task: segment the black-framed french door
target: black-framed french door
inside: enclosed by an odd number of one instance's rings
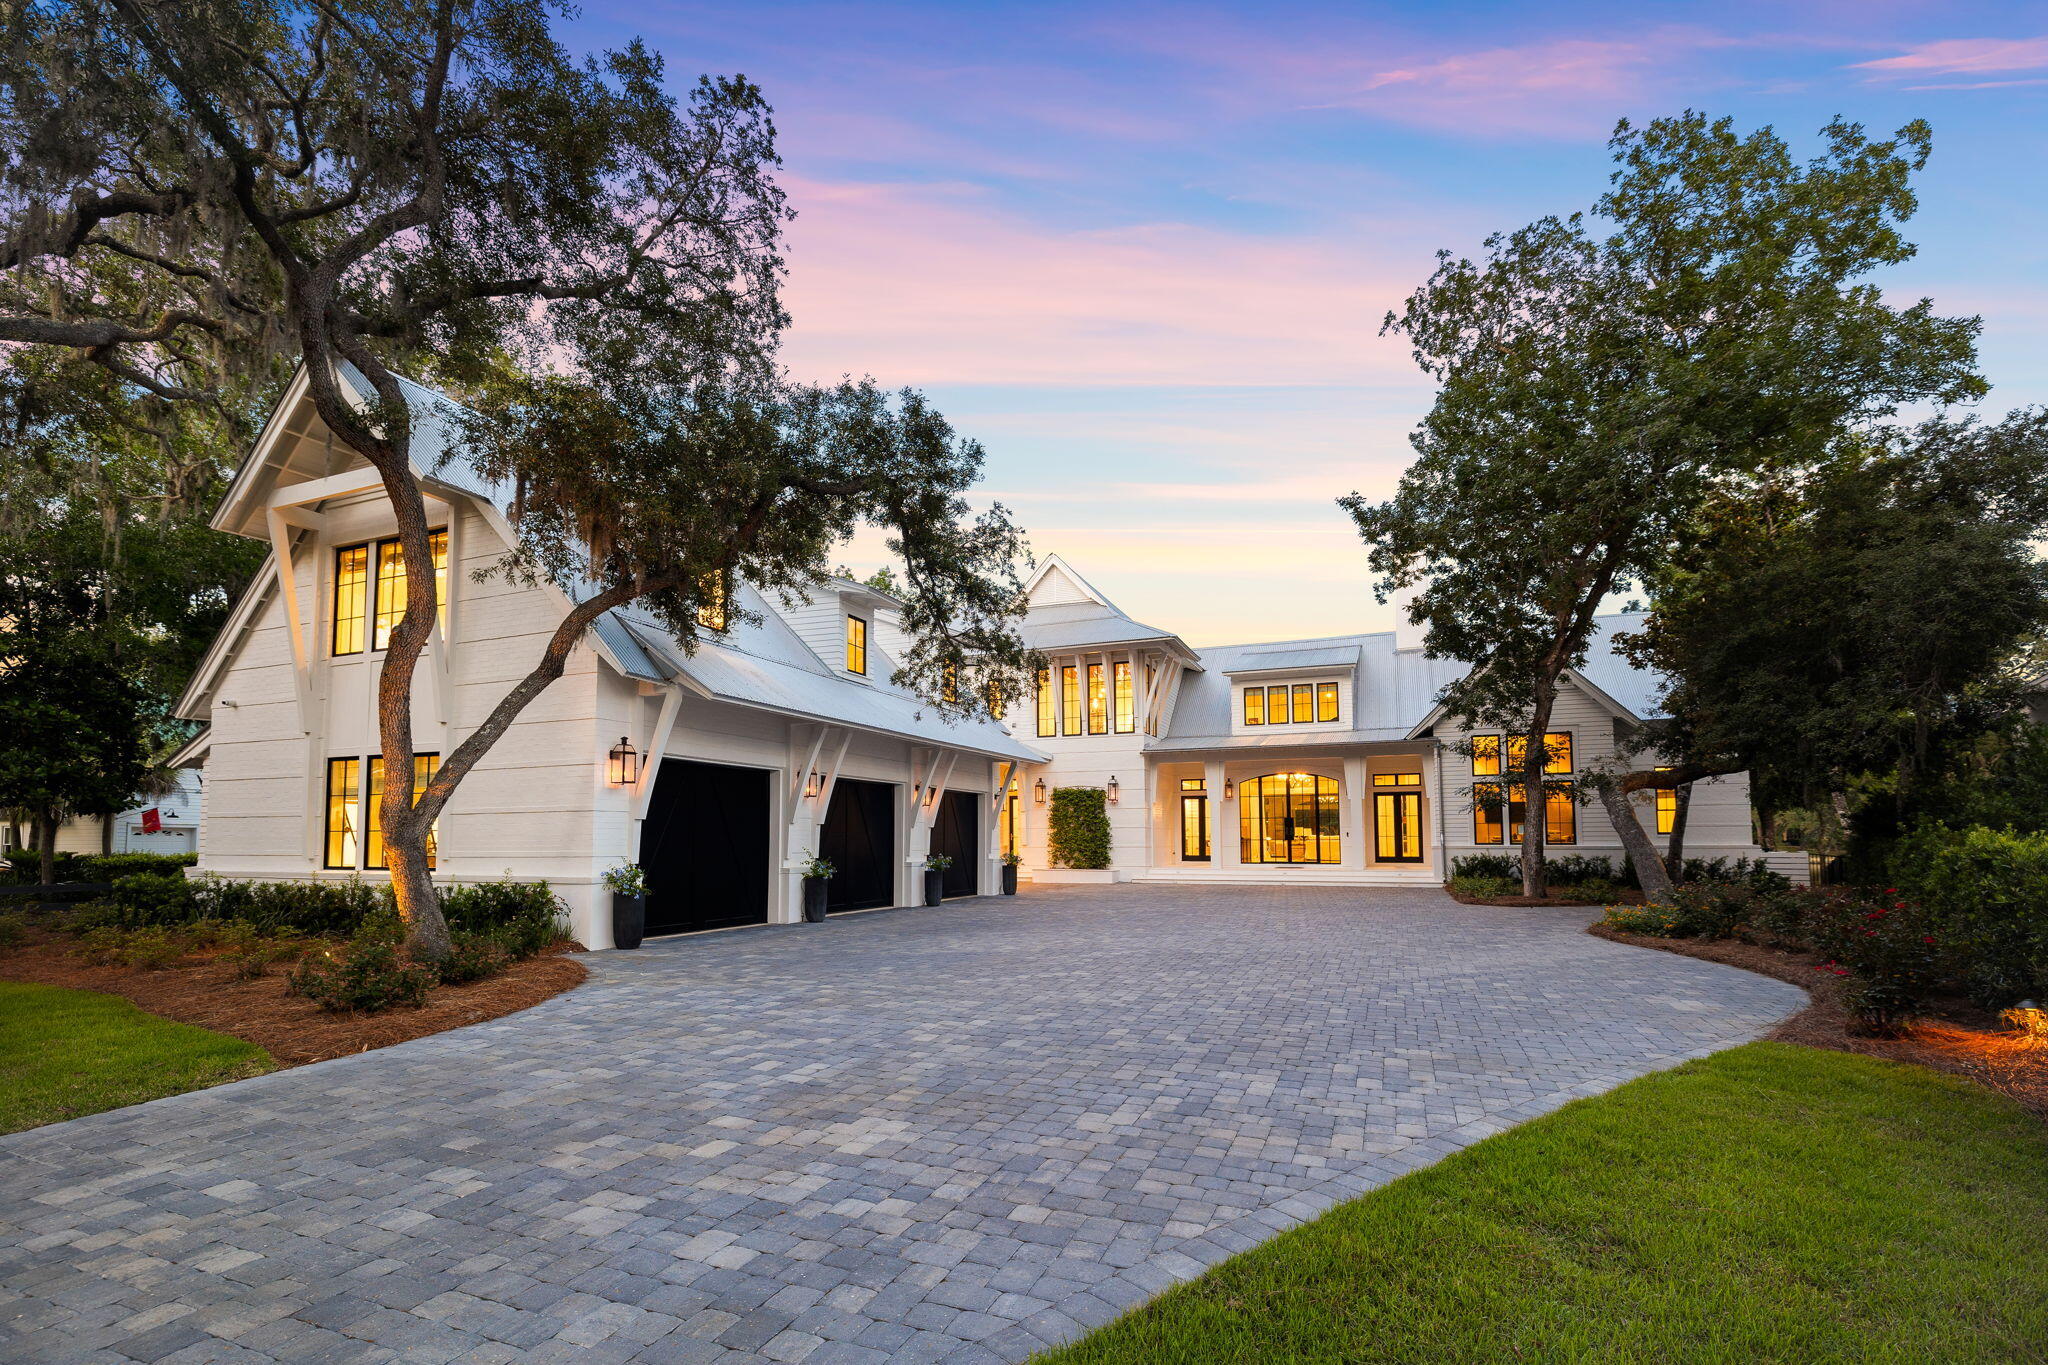
[[[1212,838],[1210,808],[1206,792],[1184,790],[1180,800],[1182,857],[1184,861],[1210,861]]]
[[[1337,780],[1306,772],[1267,774],[1239,785],[1241,861],[1247,864],[1341,864],[1340,786]]]
[[[1423,861],[1423,849],[1421,815],[1421,792],[1417,790],[1374,792],[1376,842],[1375,847],[1376,861],[1384,863],[1418,863]]]

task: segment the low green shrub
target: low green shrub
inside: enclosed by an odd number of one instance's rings
[[[484,933],[461,932],[452,935],[449,955],[433,965],[441,984],[458,985],[483,979],[503,971],[513,959],[497,937]]]
[[[1519,885],[1521,873],[1519,857],[1503,854],[1477,854],[1457,857],[1452,860],[1453,879],[1460,877],[1506,880],[1513,880]]]
[[[1574,898],[1595,903],[1604,903],[1620,895],[1624,889],[1614,880],[1590,877],[1561,889]]]
[[[1942,982],[1947,952],[1928,908],[1890,891],[1836,891],[1812,899],[1807,908],[1806,929],[1812,949],[1827,959],[1818,969],[1850,978],[1843,1000],[1858,1031],[1883,1037],[1897,1034],[1912,1011]]]
[[[451,886],[440,891],[441,905],[452,932],[485,935],[493,938],[511,959],[520,960],[540,954],[567,938],[565,907],[546,882],[524,883],[507,881]]]
[[[182,870],[195,864],[198,856],[193,853],[168,854],[144,852],[82,856],[77,861],[78,879],[89,882],[113,882],[121,877],[143,873],[181,875]]]
[[[437,977],[435,969],[406,961],[393,944],[374,938],[359,937],[344,944],[330,945],[305,954],[289,977],[290,989],[327,1011],[341,1013],[373,1013],[403,1005],[417,1007],[423,1004]]]
[[[39,855],[33,851],[17,849],[6,856],[7,880],[15,884],[33,884],[40,882],[40,866]],[[83,855],[69,852],[60,852],[53,855],[53,879],[58,882],[74,882],[88,880],[79,872]]]
[[[14,947],[22,943],[26,938],[27,918],[20,912],[9,912],[0,915],[0,948]]]
[[[103,925],[85,929],[70,951],[72,955],[91,965],[113,965],[124,961],[129,932],[117,926]]]
[[[1546,858],[1544,864],[1546,881],[1555,887],[1576,886],[1589,882],[1613,882],[1616,873],[1611,861],[1604,856],[1574,854],[1556,858]],[[1521,881],[1521,860],[1519,854],[1499,853],[1484,853],[1457,857],[1452,860],[1452,876],[1512,880],[1519,889]]]
[[[1482,899],[1519,895],[1522,886],[1518,879],[1477,875],[1456,875],[1451,880],[1451,890],[1455,894]]]
[[[138,970],[161,970],[185,965],[190,946],[186,935],[161,926],[151,926],[128,931],[119,959],[122,964]]]
[[[306,952],[309,944],[295,931],[286,929],[268,935],[248,922],[230,921],[222,925],[217,942],[221,950],[219,960],[239,979],[250,979],[263,975],[270,965],[295,960]]]
[[[1605,927],[1622,932],[1659,937],[1675,937],[1676,916],[1669,905],[1647,904],[1643,905],[1611,905],[1605,910],[1601,923]]]
[[[2048,993],[2048,835],[1975,827],[1959,831],[1936,825],[1919,828],[1900,841],[1890,861],[1894,882],[1904,896],[1924,907],[1944,943],[1957,982],[1974,1001],[1988,1008],[2004,1008],[2023,998],[2039,998]]]

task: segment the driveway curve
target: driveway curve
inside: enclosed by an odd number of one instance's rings
[[[410,1043],[0,1139],[0,1360],[667,1362],[1018,1361],[1336,1203],[1564,1102],[1758,1035],[1805,1002],[1799,989],[1734,969],[1585,936],[1589,912],[1462,907],[1436,891],[1136,885],[1035,889],[1020,896],[658,941],[638,952],[592,955],[590,983],[520,1014]]]

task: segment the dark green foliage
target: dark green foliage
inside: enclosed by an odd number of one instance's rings
[[[451,935],[451,949],[446,957],[432,964],[441,984],[458,985],[483,979],[504,970],[513,958],[495,935],[455,930]]]
[[[1962,986],[1977,1003],[1993,1009],[2007,1008],[2022,998],[2048,998],[2048,833],[1974,828],[1958,830],[1928,825],[1901,842],[1891,858],[1897,887],[1931,914]]]
[[[303,957],[289,978],[291,990],[331,1012],[373,1013],[402,1005],[420,1007],[437,979],[435,968],[406,961],[395,944],[383,938],[360,938],[318,949]]]
[[[1107,869],[1111,864],[1111,829],[1106,809],[1104,789],[1092,787],[1054,788],[1050,800],[1048,826],[1048,850],[1051,863],[1056,866],[1078,869]]]
[[[1574,886],[1591,882],[1612,882],[1617,875],[1609,859],[1603,856],[1574,854],[1559,858],[1545,860],[1545,881],[1561,886]],[[1452,861],[1453,877],[1520,880],[1520,859],[1510,854],[1476,854],[1456,857]]]
[[[128,853],[105,855],[86,855],[64,852],[55,855],[56,880],[63,882],[110,883],[123,877],[141,873],[176,874],[180,869],[194,865],[197,854]],[[33,852],[17,852],[8,855],[7,864],[15,882],[34,883],[37,872],[37,859]]]
[[[535,956],[565,939],[564,907],[546,883],[491,882],[450,886],[440,889],[441,905],[453,932],[491,938],[514,960]]]

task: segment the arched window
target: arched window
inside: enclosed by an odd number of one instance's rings
[[[1341,863],[1339,782],[1331,778],[1300,772],[1271,774],[1244,782],[1239,788],[1241,859],[1246,864],[1271,863]]]

